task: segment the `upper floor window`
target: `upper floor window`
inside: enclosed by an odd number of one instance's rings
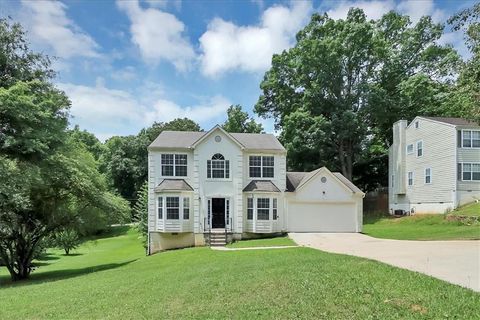
[[[225,160],[224,156],[221,154],[217,153],[212,156],[211,160],[207,160],[207,178],[222,179],[228,179],[229,177],[229,160]]]
[[[413,154],[414,150],[414,145],[412,144],[408,144],[407,147],[407,154]]]
[[[465,148],[480,148],[480,131],[470,130],[462,130],[462,147]]]
[[[413,172],[408,172],[407,177],[408,182],[408,186],[413,186],[414,183]]]
[[[431,184],[431,168],[426,168],[425,171],[425,184]]]
[[[416,121],[415,124],[415,128],[418,129],[419,127],[419,121]]]
[[[419,157],[423,156],[423,141],[418,141],[416,142],[417,148],[417,157]]]
[[[254,178],[274,178],[274,156],[249,156],[249,177]]]
[[[162,176],[187,176],[187,154],[161,154],[161,172]]]
[[[465,181],[480,181],[480,163],[463,163],[462,166],[462,180]]]

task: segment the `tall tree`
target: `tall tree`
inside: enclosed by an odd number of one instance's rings
[[[256,122],[253,118],[249,117],[248,113],[243,111],[241,105],[231,105],[227,111],[227,119],[222,126],[227,132],[242,133],[260,133],[264,130],[261,124]]]
[[[408,18],[391,11],[378,21],[368,20],[362,10],[353,8],[349,12],[346,19],[334,20],[325,15],[314,14],[309,24],[297,34],[297,44],[293,48],[273,57],[271,69],[267,71],[260,86],[262,93],[254,109],[261,116],[275,118],[277,128],[282,129],[281,138],[289,153],[288,169],[305,170],[324,165],[340,171],[351,181],[356,167],[363,169],[355,178],[369,188],[373,188],[361,175],[365,172],[383,175],[374,178],[380,185],[386,170],[386,152],[393,122],[402,118],[411,119],[414,114],[443,114],[438,102],[443,93],[448,91],[449,83],[446,79],[455,72],[459,57],[453,49],[436,43],[442,34],[443,27],[433,23],[429,17],[424,17],[413,26]],[[380,169],[366,167],[382,165]]]

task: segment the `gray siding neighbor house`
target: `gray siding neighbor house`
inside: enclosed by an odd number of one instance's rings
[[[458,118],[432,117],[424,117],[418,116],[410,124],[405,120],[397,121],[393,126],[393,142],[389,149],[389,209],[392,214],[399,211],[414,213],[443,213],[468,203],[480,200],[480,126],[474,122]]]

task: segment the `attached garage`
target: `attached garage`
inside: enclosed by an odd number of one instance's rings
[[[362,206],[364,193],[339,173],[333,173],[324,167],[309,173],[291,172],[287,173],[287,184],[288,192],[286,197],[287,205],[287,230],[290,232],[360,232],[362,229]]]

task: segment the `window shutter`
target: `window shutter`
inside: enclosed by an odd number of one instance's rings
[[[211,178],[211,160],[207,160],[207,178]]]
[[[457,147],[460,148],[462,147],[462,132],[463,131],[459,130],[457,132]]]
[[[462,180],[462,165],[463,164],[459,163],[457,165],[457,180],[460,181]]]
[[[225,178],[228,179],[229,179],[229,174],[230,170],[229,165],[229,160],[226,160],[225,163]]]

